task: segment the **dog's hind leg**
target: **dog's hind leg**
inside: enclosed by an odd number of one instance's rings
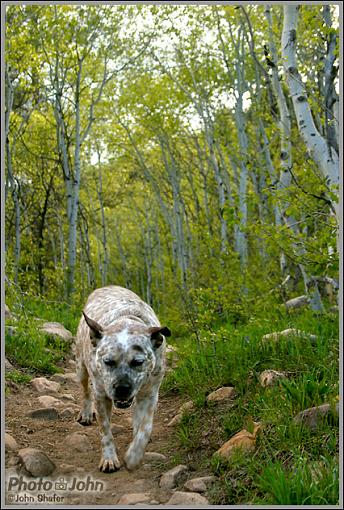
[[[136,398],[133,421],[133,439],[126,453],[124,458],[126,466],[129,470],[135,469],[142,461],[145,451],[146,446],[148,443],[152,432],[154,412],[158,401],[158,394],[160,385],[160,381],[139,395]]]
[[[112,472],[117,470],[120,468],[121,464],[117,456],[116,449],[113,439],[111,428],[111,421],[112,401],[104,394],[95,390],[95,400],[97,412],[97,416],[100,429],[102,455],[99,466],[99,469],[104,472]]]
[[[93,406],[90,388],[89,385],[89,376],[88,371],[83,361],[78,361],[77,370],[77,376],[81,384],[83,391],[83,399],[82,408],[78,416],[77,421],[81,424],[85,426],[91,425],[95,418],[95,414],[93,410]]]

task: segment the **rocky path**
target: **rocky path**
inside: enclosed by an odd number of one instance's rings
[[[175,453],[171,439],[173,429],[168,425],[183,402],[180,398],[161,395],[156,413],[152,437],[142,466],[134,472],[128,472],[123,466],[117,473],[105,474],[98,470],[100,444],[97,424],[86,428],[75,421],[81,404],[80,391],[74,372],[73,361],[70,361],[63,374],[56,374],[49,378],[36,378],[29,384],[18,386],[12,385],[6,399],[6,491],[7,503],[21,504],[92,504],[107,505],[144,504],[149,505],[174,504],[209,504],[204,494],[214,477],[204,477],[207,473],[190,473],[187,466],[174,466]],[[113,410],[113,431],[120,458],[122,458],[132,435],[131,410]]]

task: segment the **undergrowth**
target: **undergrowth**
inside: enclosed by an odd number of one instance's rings
[[[208,493],[210,504],[280,504],[284,505],[319,504],[338,504],[339,492],[338,444],[338,416],[333,412],[312,431],[305,426],[294,424],[293,417],[306,408],[329,402],[334,410],[339,398],[339,373],[338,316],[330,313],[319,316],[307,311],[290,313],[281,313],[255,317],[240,326],[227,322],[214,328],[199,330],[197,335],[181,341],[176,345],[180,359],[177,369],[169,373],[163,384],[164,391],[184,395],[195,403],[195,410],[185,413],[176,431],[176,447],[181,451],[180,461],[194,464],[205,472],[211,471],[219,477]],[[239,451],[227,462],[214,454],[223,443],[245,427],[248,431],[252,421],[262,423],[254,452],[246,455]],[[234,386],[236,393],[235,399],[227,406],[206,402],[207,394],[222,386]],[[273,369],[285,372],[288,377],[272,387],[262,388],[259,382],[259,374],[265,369]],[[289,328],[295,328],[317,336],[316,341],[304,336],[281,337],[276,341],[262,339],[263,335]]]

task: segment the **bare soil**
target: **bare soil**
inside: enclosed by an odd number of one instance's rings
[[[183,402],[179,396],[160,396],[155,416],[152,436],[146,451],[162,453],[168,458],[165,462],[147,462],[133,472],[129,472],[124,466],[114,473],[102,473],[97,469],[100,458],[100,443],[97,423],[86,428],[75,421],[81,404],[81,392],[78,384],[72,381],[62,382],[59,393],[53,396],[61,400],[63,394],[70,394],[75,398],[75,403],[66,402],[63,408],[74,406],[73,416],[52,421],[35,419],[29,416],[31,411],[42,407],[38,400],[39,394],[28,384],[10,386],[6,401],[6,431],[14,437],[18,444],[19,449],[28,447],[40,449],[58,466],[52,476],[43,479],[66,484],[70,488],[73,484],[73,478],[84,480],[89,476],[95,481],[103,482],[102,490],[51,490],[48,495],[54,494],[63,499],[53,501],[45,500],[41,504],[45,506],[49,504],[108,505],[116,505],[122,495],[130,493],[149,493],[149,504],[165,504],[173,492],[159,489],[159,481],[162,474],[173,465],[173,458],[176,452],[172,442],[173,430],[167,425]],[[132,438],[131,410],[117,410],[113,411],[112,423],[121,427],[113,432],[120,460]],[[91,445],[90,449],[80,452],[66,445],[66,437],[76,432],[87,435]],[[25,474],[19,460],[17,452],[6,452],[7,488],[9,476],[13,475],[18,476]],[[11,491],[12,503],[28,505],[28,501],[13,501],[13,494]],[[44,491],[35,491],[35,505],[40,503],[37,498],[38,492],[43,495]],[[21,491],[31,496],[31,491]],[[72,372],[67,367],[65,372]],[[193,477],[199,475],[194,472]]]

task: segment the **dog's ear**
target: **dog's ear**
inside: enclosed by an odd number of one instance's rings
[[[101,325],[87,316],[84,311],[82,312],[86,322],[90,329],[90,336],[91,342],[93,346],[96,346],[99,340],[102,338],[103,334],[103,329]]]
[[[148,329],[150,334],[152,344],[155,349],[161,346],[162,342],[163,342],[164,338],[163,336],[167,337],[171,336],[171,331],[166,327],[152,327]]]

